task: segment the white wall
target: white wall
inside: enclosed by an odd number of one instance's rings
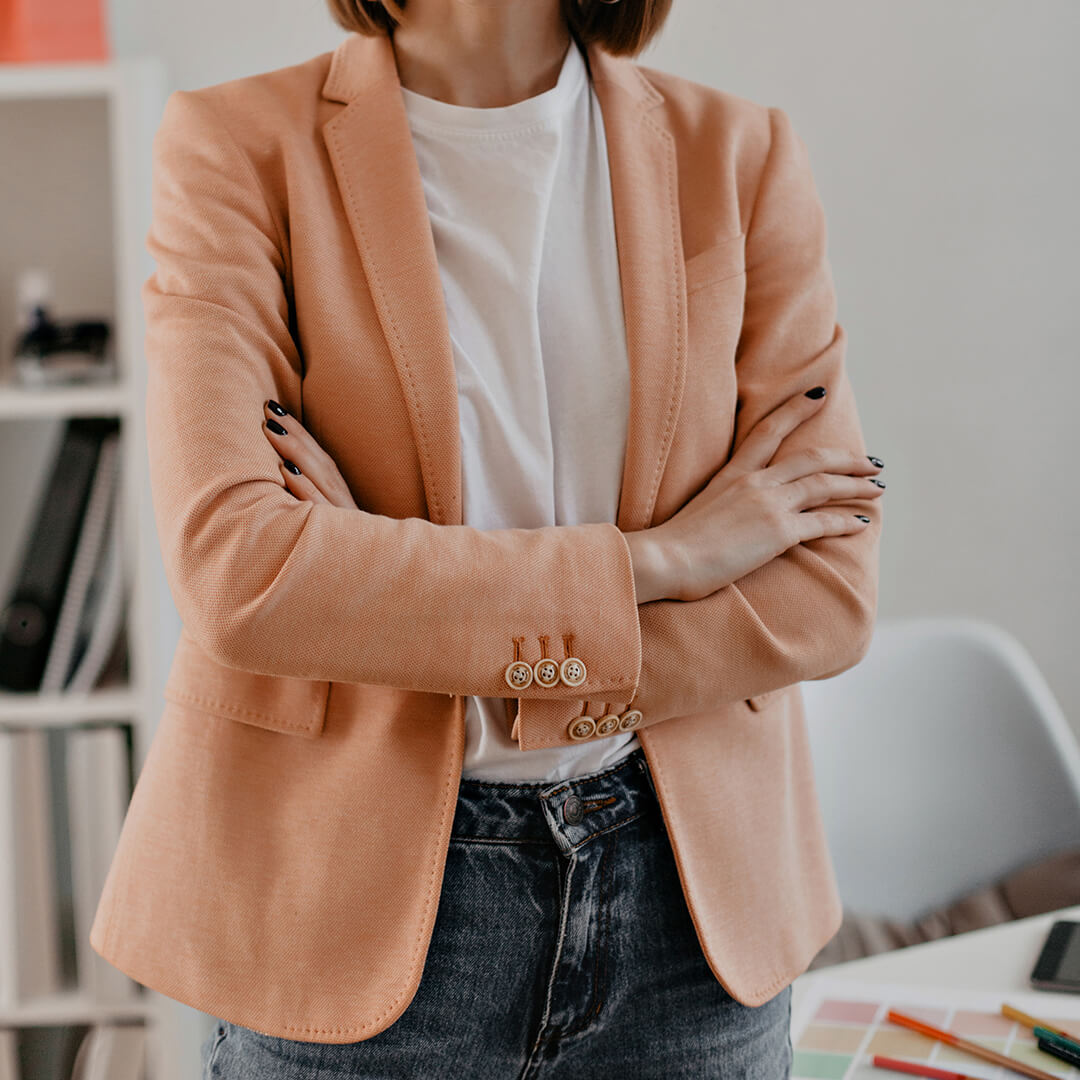
[[[641,61],[786,109],[809,147],[828,216],[841,319],[850,335],[849,361],[869,450],[887,462],[880,614],[965,613],[1000,622],[1030,649],[1080,732],[1080,679],[1078,675],[1080,506],[1073,478],[1080,376],[1077,253],[1080,249],[1080,149],[1078,138],[1080,7],[1075,0],[811,0],[677,0],[669,24]],[[341,36],[319,0],[162,3],[149,0],[112,0],[113,36],[118,54],[157,52],[168,61],[177,87],[189,88],[306,59],[337,44]]]

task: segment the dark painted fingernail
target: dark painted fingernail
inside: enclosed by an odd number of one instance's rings
[[[824,386],[816,386],[805,393],[805,396],[814,399],[818,399],[826,394],[826,390]]]
[[[879,458],[872,456],[868,456],[868,460],[877,467],[884,467],[884,463]]]
[[[275,413],[280,416],[288,415],[288,411],[276,401],[270,398],[267,403],[268,407]]]
[[[272,418],[266,420],[267,427],[276,434],[281,435],[287,435],[287,429],[285,428]]]
[[[853,515],[860,520],[866,523],[870,522],[871,519],[867,516],[860,514]]]
[[[886,484],[875,477],[868,477],[872,482],[881,488],[885,488]]]
[[[301,469],[294,463],[287,459],[283,459],[283,464],[289,471],[295,475],[301,475]]]

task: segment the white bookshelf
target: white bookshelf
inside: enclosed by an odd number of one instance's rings
[[[48,726],[95,720],[117,721],[131,725],[134,773],[138,776],[161,711],[163,685],[181,626],[164,577],[152,511],[146,463],[144,326],[140,288],[154,267],[144,243],[150,222],[151,145],[168,91],[162,62],[151,57],[96,63],[0,64],[0,380],[0,521],[0,586],[6,599],[17,568],[18,548],[32,519],[32,506],[64,420],[75,415],[120,417],[121,485],[119,492],[128,603],[125,614],[130,676],[128,685],[79,694],[25,694],[0,691],[0,722]],[[52,389],[25,389],[8,382],[15,331],[15,274],[30,265],[48,270],[54,285],[53,310],[57,317],[105,317],[111,322],[118,375],[115,383]],[[49,1023],[96,1023],[141,1016],[148,1025],[146,1080],[194,1080],[198,1075],[198,1043],[208,1029],[206,1016],[146,988],[129,1001],[96,1001],[79,991],[43,996],[12,1009],[0,1008],[0,1024]]]

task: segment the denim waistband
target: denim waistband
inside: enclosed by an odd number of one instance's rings
[[[463,840],[555,843],[566,855],[589,841],[658,807],[656,793],[642,747],[638,747],[612,766],[595,772],[559,781],[496,781],[461,777],[451,839]]]

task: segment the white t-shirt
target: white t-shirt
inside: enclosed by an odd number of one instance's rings
[[[571,39],[555,87],[505,107],[456,106],[401,87],[432,226],[455,360],[461,432],[463,523],[483,529],[615,522],[628,427],[629,373],[604,130],[600,111],[579,46]],[[562,780],[609,766],[640,745],[635,731],[524,753],[512,738],[504,698],[467,697],[464,776],[496,780]],[[562,637],[550,639],[548,655],[562,659]],[[598,718],[603,702],[589,702],[589,714]],[[539,642],[531,640],[528,656],[539,657]]]

